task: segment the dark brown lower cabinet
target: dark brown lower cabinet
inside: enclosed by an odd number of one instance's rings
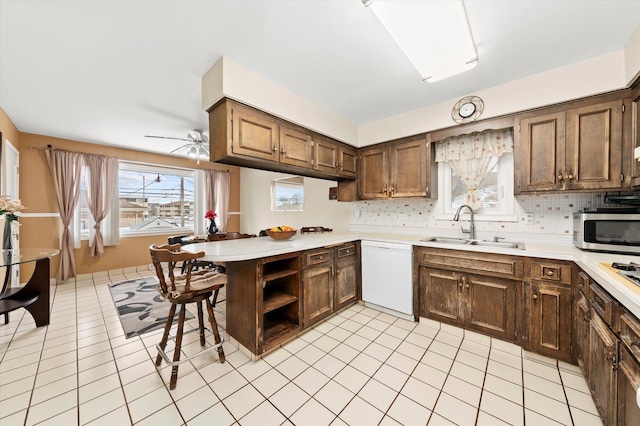
[[[576,345],[576,360],[578,364],[583,372],[588,372],[589,366],[589,341],[590,319],[590,308],[589,303],[585,295],[580,291],[578,301],[576,304],[576,337],[575,341]]]
[[[531,351],[571,363],[571,331],[572,319],[571,300],[572,290],[570,285],[557,285],[533,280],[528,286],[526,297],[529,313],[529,338],[525,345]]]
[[[640,365],[623,345],[620,345],[620,349],[618,366],[617,401],[617,421],[619,425],[640,425],[640,408],[636,401],[636,394],[640,386]]]
[[[304,325],[306,327],[319,321],[331,314],[334,310],[334,271],[333,262],[307,268],[302,273],[303,281],[304,295],[303,299]]]
[[[591,312],[589,339],[589,361],[588,380],[591,391],[603,421],[606,426],[616,425],[617,404],[617,368],[618,342],[617,337],[592,307]]]
[[[358,300],[359,278],[358,243],[347,243],[336,247],[329,247],[307,251],[303,253],[304,266],[302,274],[303,292],[303,326],[308,327],[320,321],[340,309]]]
[[[516,341],[518,336],[516,332],[519,301],[518,292],[519,282],[511,280],[473,274],[466,274],[420,266],[419,281],[420,298],[419,315],[425,317],[472,330],[507,341]]]

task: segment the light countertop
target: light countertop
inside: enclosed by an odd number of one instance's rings
[[[216,262],[227,262],[254,259],[334,245],[359,240],[377,241],[408,244],[416,246],[432,247],[542,258],[573,261],[638,318],[640,318],[640,288],[608,268],[612,262],[624,262],[639,261],[639,256],[583,251],[567,243],[545,242],[540,239],[528,239],[524,236],[517,240],[525,243],[525,250],[480,246],[475,246],[419,241],[435,234],[427,230],[419,235],[356,232],[334,232],[318,234],[295,235],[292,239],[284,241],[275,241],[268,237],[262,237],[215,242],[198,243],[183,246],[183,250],[191,252],[205,252],[204,259]]]

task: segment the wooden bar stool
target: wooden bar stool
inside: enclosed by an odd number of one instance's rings
[[[225,356],[222,346],[223,340],[219,334],[210,297],[226,284],[227,280],[226,275],[210,269],[193,270],[198,258],[204,257],[204,252],[192,253],[180,251],[181,244],[150,246],[150,254],[159,280],[158,291],[166,301],[171,303],[161,342],[156,346],[158,353],[156,360],[156,366],[160,365],[163,359],[172,367],[170,382],[170,390],[175,389],[177,382],[178,366],[196,356],[214,349],[218,352],[220,362],[225,363]],[[187,303],[197,303],[197,308],[200,342],[203,347],[207,345],[204,326],[202,301],[205,302],[211,328],[216,343],[188,357],[181,359],[181,350]],[[180,306],[177,329],[175,337],[169,336],[176,310]],[[186,266],[186,274],[175,276],[174,271],[177,262],[183,262]],[[169,338],[176,341],[171,360],[165,351]],[[167,275],[162,267],[164,263],[167,268]]]

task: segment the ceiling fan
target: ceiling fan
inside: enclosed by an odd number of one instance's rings
[[[193,129],[188,131],[187,138],[180,138],[164,136],[145,135],[145,137],[175,140],[186,141],[187,143],[171,151],[171,153],[175,153],[179,151],[185,152],[188,157],[195,158],[199,164],[200,160],[209,160],[209,138],[199,129]]]

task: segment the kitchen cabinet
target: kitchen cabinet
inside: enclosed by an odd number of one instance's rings
[[[319,249],[310,250],[303,253],[304,265],[302,276],[303,288],[303,323],[305,328],[314,324],[346,306],[357,301],[359,284],[358,252],[356,243],[347,243],[336,247],[327,247]]]
[[[521,294],[523,271],[523,261],[507,256],[493,255],[425,248],[417,248],[419,316],[440,321],[472,330],[507,341],[519,342],[521,325],[520,314],[522,310]]]
[[[564,361],[571,362],[572,358],[572,327],[568,326],[572,323],[572,265],[568,262],[553,262],[537,260],[532,260],[530,264],[531,274],[531,281],[526,285],[525,298],[526,313],[528,322],[528,339],[523,344],[528,350]]]
[[[575,327],[576,361],[584,375],[587,377],[589,366],[589,342],[590,308],[590,300],[587,298],[590,281],[590,277],[582,271],[579,271],[577,281],[577,299],[575,311]]]
[[[589,367],[588,382],[597,407],[605,425],[615,425],[617,413],[617,365],[618,341],[615,335],[609,328],[603,319],[592,309],[590,324],[589,345]]]
[[[640,365],[637,360],[625,347],[621,346],[620,349],[618,366],[617,399],[617,422],[621,425],[636,425],[640,424],[640,408],[636,401],[636,394],[640,386]]]
[[[434,148],[432,144],[428,143],[425,135],[421,135],[361,149],[360,154],[359,199],[418,197],[437,197],[437,180],[434,173],[437,169],[434,159]]]
[[[355,180],[357,172],[355,164],[357,153],[355,148],[261,111],[228,99],[223,99],[209,110],[210,144],[211,160],[220,163],[282,172],[325,179],[340,180]]]
[[[308,168],[312,168],[313,150],[313,136],[306,132],[280,125],[279,146],[279,161],[284,164]]]
[[[253,353],[260,354],[295,336],[299,332],[301,323],[300,288],[300,265],[299,252],[252,260],[228,262],[226,268],[229,281],[234,284],[227,286],[227,295],[226,308],[228,313],[226,326],[227,332]]]
[[[565,106],[551,108],[522,115],[517,121],[516,152],[516,193],[546,191],[583,190],[615,190],[623,187],[624,179],[622,172],[623,120],[623,101],[618,94],[616,100],[610,96],[578,103],[570,103]]]
[[[632,93],[631,114],[632,112],[631,127],[631,139],[630,144],[631,148],[628,157],[630,162],[629,166],[630,172],[631,186],[637,189],[640,189],[640,81],[637,81]]]

